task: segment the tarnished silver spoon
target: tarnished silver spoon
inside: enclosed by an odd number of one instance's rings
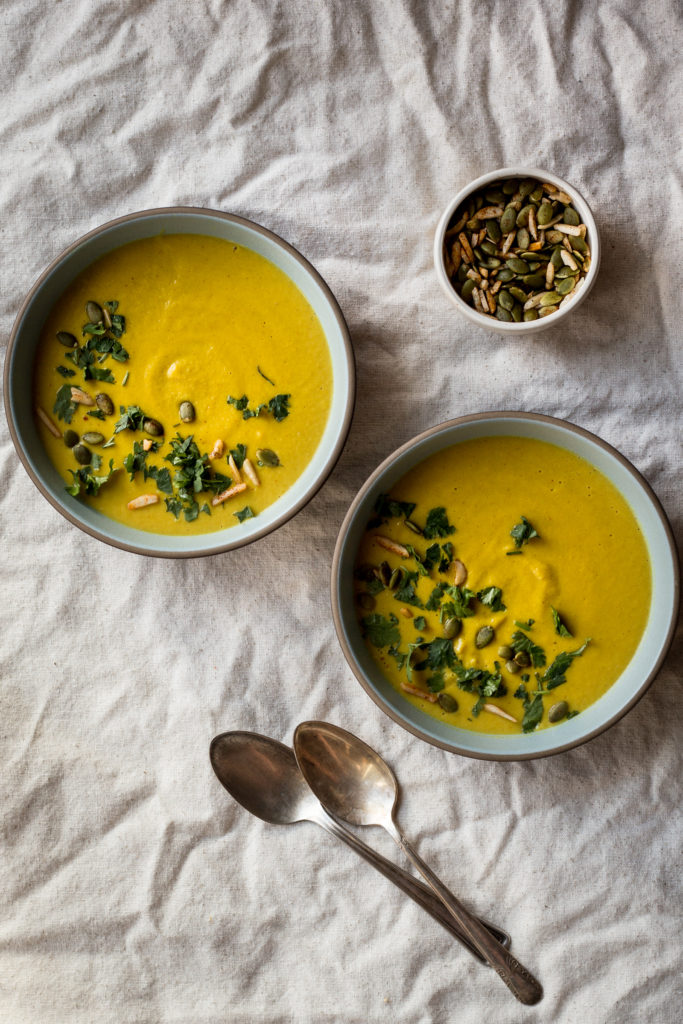
[[[303,778],[292,749],[268,737],[244,731],[234,731],[217,735],[210,744],[210,760],[218,779],[237,802],[254,815],[272,824],[291,824],[301,821],[314,822],[344,842],[420,905],[482,962],[486,961],[428,887],[369,847],[326,812]],[[510,936],[487,922],[483,924],[505,947],[510,944]]]
[[[392,771],[380,755],[356,736],[330,723],[312,721],[299,724],[294,735],[294,749],[299,766],[306,781],[325,808],[338,818],[356,825],[376,825],[385,828],[449,911],[473,944],[499,975],[520,1002],[531,1006],[541,1000],[544,991],[539,983],[453,895],[410,845],[395,822],[395,810],[398,799],[398,783]]]

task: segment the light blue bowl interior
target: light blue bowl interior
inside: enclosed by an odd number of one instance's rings
[[[367,489],[360,492],[358,504],[340,548],[336,595],[344,641],[352,653],[356,668],[381,704],[405,725],[442,746],[474,756],[513,759],[546,754],[558,747],[573,745],[601,728],[634,700],[665,650],[676,601],[677,566],[665,523],[655,503],[636,475],[608,450],[582,434],[578,434],[560,424],[542,420],[505,417],[486,419],[460,424],[450,424],[399,454]],[[632,660],[619,678],[599,700],[573,719],[540,732],[507,736],[479,734],[451,726],[434,719],[404,699],[387,681],[373,660],[362,637],[354,606],[353,569],[360,542],[378,495],[389,491],[407,472],[430,456],[454,444],[483,436],[514,436],[535,438],[568,450],[587,460],[614,484],[629,504],[642,530],[647,546],[652,570],[653,598],[646,629]]]
[[[129,546],[142,553],[203,553],[216,548],[236,547],[269,531],[277,521],[292,514],[316,488],[329,470],[329,459],[348,423],[347,414],[348,397],[354,386],[352,366],[349,361],[345,333],[338,311],[317,279],[298,258],[277,240],[245,224],[226,219],[206,211],[153,211],[135,218],[112,224],[93,237],[86,238],[53,267],[34,294],[19,323],[8,377],[10,409],[20,444],[32,469],[54,501],[104,539]],[[74,279],[91,264],[111,250],[131,242],[163,233],[168,234],[200,234],[234,242],[258,253],[282,270],[302,292],[319,318],[327,340],[332,363],[333,393],[329,418],[315,455],[303,474],[285,494],[255,518],[230,528],[207,534],[184,537],[164,536],[134,529],[115,522],[65,492],[65,482],[51,463],[39,435],[33,412],[32,383],[34,361],[41,330],[51,308]]]

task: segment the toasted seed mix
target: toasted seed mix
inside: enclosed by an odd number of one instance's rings
[[[591,256],[585,227],[568,194],[552,185],[528,179],[518,179],[495,183],[469,196],[454,213],[445,235],[444,264],[453,287],[461,298],[483,315],[505,322],[528,322],[554,313],[568,300],[572,299],[590,268]],[[562,268],[568,271],[567,276],[558,273]]]

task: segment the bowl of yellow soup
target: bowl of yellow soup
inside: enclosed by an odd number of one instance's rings
[[[346,659],[363,688],[385,713],[416,736],[447,750],[478,758],[512,760],[540,757],[571,748],[601,733],[634,705],[656,675],[672,639],[679,600],[678,562],[671,529],[655,494],[630,463],[604,441],[580,427],[542,415],[504,412],[462,417],[429,429],[390,455],[369,478],[350,507],[340,531],[332,566],[332,603],[335,626]]]
[[[206,555],[239,547],[269,533],[293,516],[318,490],[337,461],[350,426],[355,392],[354,360],[348,330],[336,300],[318,273],[293,247],[263,227],[238,216],[194,207],[143,211],[110,222],[76,241],[48,267],[32,288],[17,317],[9,343],[4,376],[5,402],[11,434],[22,463],[42,493],[69,521],[96,538],[137,553],[171,557]]]

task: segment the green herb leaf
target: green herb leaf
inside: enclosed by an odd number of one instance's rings
[[[105,414],[102,410],[89,408],[87,415],[90,418],[95,418],[101,420],[105,420],[106,417]]]
[[[417,616],[413,621],[414,627],[419,631],[426,629],[426,620],[424,616]]]
[[[433,670],[446,669],[454,669],[459,662],[454,650],[452,640],[444,637],[437,637],[426,645],[425,649],[427,653],[427,664],[429,668]]]
[[[419,608],[423,608],[423,604],[416,592],[415,586],[419,577],[419,573],[409,571],[404,569],[403,578],[400,586],[396,591],[394,595],[395,600],[399,601],[404,604],[412,605]]]
[[[436,542],[427,548],[422,562],[427,574],[440,562],[441,554],[440,545]]]
[[[130,480],[133,482],[136,472],[143,472],[145,481],[150,474],[146,466],[146,462],[149,455],[157,451],[160,447],[161,443],[157,441],[152,442],[151,448],[147,451],[144,450],[141,442],[136,441],[131,452],[124,457],[123,464],[125,469],[130,475]]]
[[[76,375],[76,371],[72,369],[66,367],[62,365],[58,365],[56,368],[57,372],[64,378],[68,378],[72,377]]]
[[[542,682],[546,684],[546,689],[552,689],[566,682],[566,672],[574,659],[580,656],[584,653],[590,642],[590,638],[588,638],[581,647],[572,652],[567,651],[559,653],[543,675]]]
[[[428,513],[426,524],[422,532],[427,539],[442,538],[446,537],[455,532],[455,528],[450,523],[447,516],[445,507],[433,507]]]
[[[461,619],[473,616],[475,611],[469,605],[476,595],[473,591],[466,587],[448,586],[444,590],[452,599],[452,610],[451,614],[457,618]]]
[[[276,421],[283,421],[289,414],[289,404],[290,394],[277,394],[266,403],[261,403],[253,409],[249,407],[249,399],[245,394],[238,399],[230,395],[227,399],[227,403],[232,406],[238,411],[242,413],[242,418],[245,420],[259,416],[262,412],[266,411],[270,413]]]
[[[410,518],[416,506],[415,503],[405,502],[395,499],[390,498],[388,494],[380,494],[375,502],[373,518],[367,523],[367,529],[373,529],[385,523],[390,519],[395,518]]]
[[[527,631],[531,629],[535,621],[533,618],[530,618],[525,622],[514,620],[514,624],[521,629]]]
[[[275,420],[279,422],[285,419],[289,414],[289,400],[292,395],[286,394],[278,394],[269,400],[268,405],[268,409],[273,416]]]
[[[114,434],[118,433],[126,429],[133,431],[141,429],[146,415],[140,407],[135,405],[125,407],[120,405],[120,416],[114,428]]]
[[[428,610],[433,611],[438,609],[441,603],[442,598],[447,586],[446,582],[441,582],[435,586],[425,604],[425,609]]]
[[[481,603],[491,608],[493,612],[505,611],[506,607],[502,600],[502,590],[496,586],[491,586],[478,592],[476,596]]]
[[[388,618],[378,613],[374,613],[364,617],[361,621],[366,638],[375,646],[379,648],[387,646],[396,647],[400,642],[400,632],[397,627],[398,619],[393,613]]]
[[[239,443],[236,448],[229,450],[238,469],[241,469],[247,452],[247,446]]]
[[[103,381],[109,383],[115,383],[115,378],[110,370],[91,366],[85,376],[85,379],[91,379],[99,381]]]
[[[65,488],[69,494],[77,497],[83,492],[88,495],[96,496],[103,485],[107,483],[115,471],[113,467],[113,459],[109,459],[109,473],[97,476],[96,471],[101,466],[101,457],[94,455],[91,466],[80,467],[77,471],[69,470],[73,478],[73,482]]]
[[[568,628],[555,608],[551,606],[551,610],[556,633],[562,637],[571,638],[573,635]]]
[[[537,694],[532,700],[525,705],[525,710],[522,722],[522,728],[524,733],[528,733],[534,730],[541,721],[543,714],[543,702],[541,694]]]
[[[56,415],[67,423],[71,423],[72,417],[76,410],[77,406],[72,400],[71,395],[71,385],[65,384],[58,389],[53,410]]]
[[[532,539],[541,537],[525,516],[521,516],[521,522],[515,525],[510,532],[510,536],[514,539],[516,549],[521,548],[523,544],[527,543]]]
[[[530,638],[520,631],[515,631],[512,636],[511,646],[516,653],[523,651],[527,652],[530,656],[534,667],[543,667],[546,663],[546,657],[544,649],[533,642]]]
[[[255,518],[255,514],[250,506],[246,506],[239,511],[232,513],[238,520],[241,523],[251,518]]]
[[[275,386],[274,382],[261,370],[260,366],[257,365],[257,370],[260,375],[270,384],[273,386]]]
[[[449,568],[452,563],[454,555],[454,548],[452,542],[445,542],[441,547],[443,553],[439,564],[438,571],[441,573],[445,573]]]
[[[437,672],[428,679],[426,680],[426,684],[429,691],[433,693],[438,693],[444,690],[445,686],[444,672]]]

